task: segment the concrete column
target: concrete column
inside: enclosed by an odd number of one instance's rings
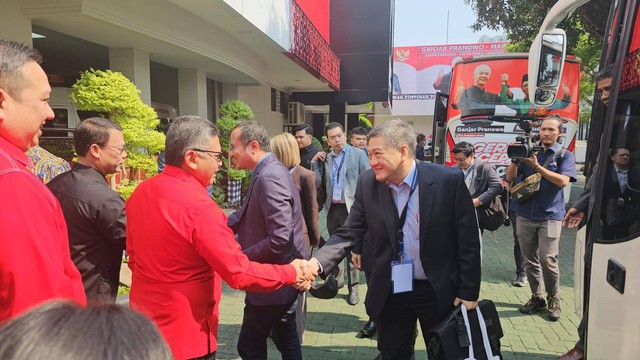
[[[109,59],[110,69],[114,71],[118,71],[122,73],[135,84],[137,88],[141,90],[141,98],[143,102],[149,105],[151,104],[151,93],[150,70],[149,54],[140,50],[132,48],[109,48]]]
[[[197,115],[207,119],[207,80],[205,72],[195,69],[178,69],[179,103],[179,109],[180,115]]]
[[[33,44],[32,39],[32,25],[31,20],[25,17],[20,6],[19,1],[15,0],[3,0],[2,3],[0,13],[0,39],[6,40],[10,40],[26,44],[30,46]]]

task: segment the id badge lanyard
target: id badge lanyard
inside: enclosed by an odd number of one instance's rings
[[[404,254],[404,235],[403,228],[405,223],[410,200],[417,187],[417,180],[418,170],[416,165],[413,177],[411,187],[407,201],[400,216],[396,233],[396,239],[395,260],[391,263],[393,290],[393,294],[412,291],[413,281],[413,265],[411,261],[405,261]],[[396,208],[396,215],[397,213],[397,206]]]

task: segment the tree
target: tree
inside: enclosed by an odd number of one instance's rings
[[[477,16],[475,23],[470,27],[477,32],[485,27],[494,30],[504,29],[512,43],[520,48],[515,51],[526,51],[537,34],[546,14],[556,2],[556,0],[465,0],[465,4],[470,4]],[[601,43],[606,25],[608,10],[610,6],[610,0],[593,0],[576,10],[577,16],[571,16],[559,25],[567,32],[568,48],[570,52],[574,50],[580,36],[586,32],[597,42]]]

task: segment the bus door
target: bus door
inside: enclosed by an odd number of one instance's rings
[[[449,95],[437,91],[435,101],[434,118],[433,122],[432,135],[429,145],[431,148],[431,157],[430,162],[438,164],[444,164],[444,157],[446,152],[445,143],[446,145],[445,129],[449,96]]]
[[[585,273],[588,278],[585,288],[585,301],[587,320],[586,355],[588,359],[637,359],[640,355],[640,312],[637,307],[640,302],[640,23],[637,19],[640,0],[614,1],[611,21],[622,26],[612,26],[609,34],[605,34],[605,48],[613,52],[604,54],[602,68],[613,63],[613,73],[611,91],[605,113],[601,148],[597,158],[597,167],[591,179],[595,196],[590,212]]]

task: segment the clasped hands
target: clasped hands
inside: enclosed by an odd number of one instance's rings
[[[292,285],[296,290],[301,291],[308,291],[311,287],[311,285],[318,274],[319,270],[319,265],[318,261],[314,258],[307,260],[301,259],[296,259],[289,264],[294,267],[296,271],[297,279],[296,284]]]

